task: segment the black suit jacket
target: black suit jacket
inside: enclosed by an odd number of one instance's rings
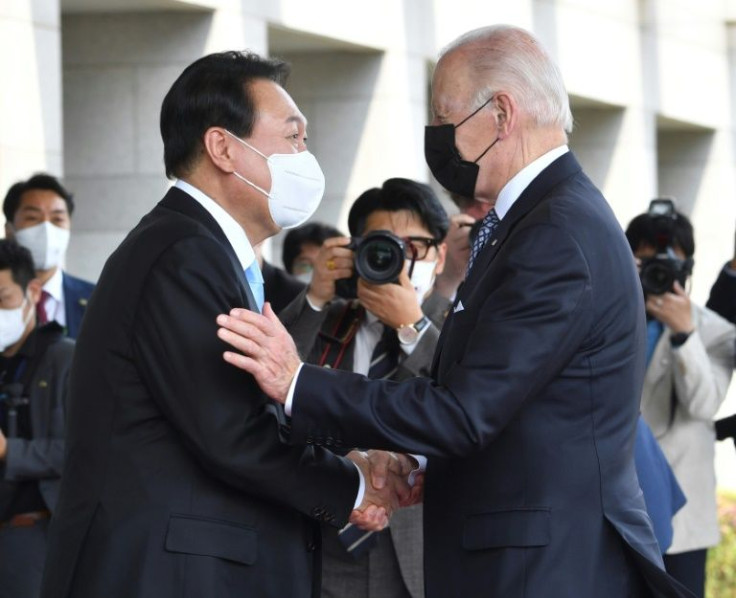
[[[74,339],[78,336],[83,316],[95,285],[92,283],[63,272],[62,275],[62,285],[64,296],[66,323],[66,332],[68,337]]]
[[[53,322],[36,329],[20,350],[23,355],[29,355],[26,370],[30,377],[24,385],[23,396],[28,396],[32,439],[18,438],[7,438],[7,459],[0,465],[0,485],[32,480],[37,481],[40,493],[49,510],[55,511],[63,466],[64,442],[64,413],[68,379],[74,350],[74,341],[63,336],[63,329]]]
[[[279,442],[279,425],[272,402],[261,393],[252,378],[221,360],[225,345],[216,337],[216,316],[236,306],[255,306],[241,268],[222,230],[200,204],[175,187],[143,220],[108,260],[87,310],[72,369],[65,471],[58,506],[49,534],[49,550],[43,589],[43,597],[161,598],[250,596],[305,597],[312,595],[317,543],[315,519],[343,525],[353,507],[359,476],[351,463],[320,448],[295,449]]]
[[[729,274],[726,270],[730,264],[726,264],[719,274],[718,278],[712,287],[706,307],[714,311],[732,323],[736,324],[736,276]]]
[[[265,300],[271,303],[274,312],[278,314],[298,296],[306,287],[306,285],[283,269],[277,267],[264,260],[261,267],[264,283],[264,292]]]
[[[644,372],[645,322],[641,289],[631,253],[621,229],[604,198],[584,174],[570,152],[547,167],[518,198],[480,254],[449,315],[438,342],[431,379],[418,378],[402,383],[375,381],[305,365],[299,377],[293,402],[292,439],[320,444],[326,436],[351,446],[369,446],[429,455],[425,492],[425,573],[428,598],[469,597],[619,598],[631,595],[642,574],[656,596],[689,595],[666,576],[635,474],[632,451]]]

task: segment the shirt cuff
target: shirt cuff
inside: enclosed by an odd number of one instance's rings
[[[359,487],[355,502],[353,509],[357,509],[362,504],[365,493],[365,480],[362,472],[360,468],[357,464],[353,463],[357,470],[359,475]]]
[[[408,344],[400,344],[401,349],[407,356],[412,354],[418,345],[422,337],[430,327],[428,323],[418,334],[417,338],[414,343]]]
[[[416,475],[425,471],[426,471],[427,460],[426,456],[414,454],[409,454],[418,462],[418,466],[410,472],[407,481],[410,486],[414,486]]]
[[[305,298],[307,303],[311,309],[317,312],[321,312],[324,306],[320,307],[314,305],[309,298],[308,291],[305,295]]]
[[[302,361],[299,366],[293,378],[287,394],[286,400],[284,404],[284,411],[287,416],[291,417],[292,411],[293,396],[294,394],[297,381],[300,372],[304,364]]]

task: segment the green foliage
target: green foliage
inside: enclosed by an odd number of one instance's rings
[[[722,536],[720,544],[708,552],[706,598],[730,598],[736,594],[736,493],[719,492],[718,499],[718,507],[720,527]]]

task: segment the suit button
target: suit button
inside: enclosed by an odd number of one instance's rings
[[[307,551],[309,552],[313,552],[317,549],[317,545],[316,542],[312,541],[311,541],[307,543]]]

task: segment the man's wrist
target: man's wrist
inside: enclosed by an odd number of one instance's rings
[[[670,335],[670,343],[673,348],[677,348],[685,344],[685,343],[693,332],[692,330],[688,332],[675,332]]]

